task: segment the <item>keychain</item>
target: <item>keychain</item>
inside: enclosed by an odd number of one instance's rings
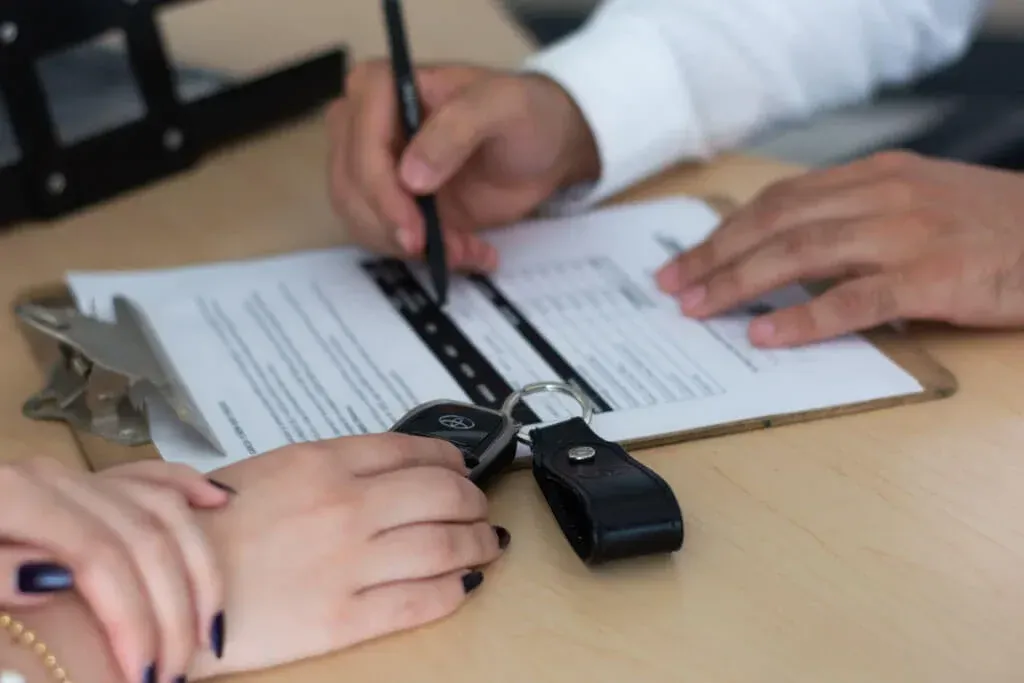
[[[657,474],[630,456],[622,447],[599,437],[589,426],[594,411],[588,397],[571,385],[558,382],[540,382],[523,387],[509,396],[499,411],[468,403],[441,400],[430,402],[413,409],[396,423],[391,431],[446,440],[460,448],[469,471],[469,478],[483,488],[506,470],[528,465],[554,517],[570,545],[583,562],[592,566],[611,560],[674,552],[682,547],[684,536],[682,513],[671,487]],[[581,416],[528,429],[512,417],[517,405],[529,396],[548,392],[568,395],[581,406]],[[517,457],[517,441],[529,446],[531,455],[524,459]]]

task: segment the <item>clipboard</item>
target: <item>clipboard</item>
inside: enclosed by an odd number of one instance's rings
[[[133,393],[131,378],[111,369],[103,358],[92,358],[60,340],[60,321],[31,320],[30,310],[77,312],[71,292],[64,283],[53,283],[23,290],[13,305],[34,363],[46,374],[47,384],[22,405],[26,419],[51,420],[71,430],[88,469],[97,471],[133,461],[162,457],[149,439],[144,394]],[[624,448],[636,450],[775,427],[936,400],[952,396],[959,389],[955,376],[926,352],[914,340],[889,326],[861,334],[877,349],[916,380],[923,389],[916,393],[807,411],[764,416],[621,442]],[[202,420],[189,406],[188,398],[174,388],[173,369],[166,367],[148,345],[144,321],[132,318],[130,306],[123,311],[130,322],[127,331],[131,343],[153,355],[141,361],[156,365],[166,378],[165,386],[155,387],[142,383],[147,391],[159,391],[180,417],[205,436]],[[729,213],[734,203],[721,197],[700,197],[721,215]],[[117,348],[107,348],[107,355],[117,355]],[[76,418],[68,419],[68,411],[78,411]]]

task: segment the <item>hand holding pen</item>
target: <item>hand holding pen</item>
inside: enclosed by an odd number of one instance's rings
[[[390,59],[357,63],[347,78],[346,95],[332,107],[329,119],[331,145],[330,192],[333,206],[354,242],[374,252],[415,259],[422,258],[427,242],[425,217],[415,197],[434,194],[445,245],[447,271],[491,272],[498,264],[498,253],[484,240],[486,229],[500,227],[530,216],[555,191],[597,178],[599,166],[590,130],[571,98],[557,85],[544,77],[469,66],[420,66],[413,71],[422,108],[417,134],[406,136],[396,102],[396,88]]]
[[[404,133],[407,140],[413,139],[420,129],[423,112],[410,58],[400,0],[383,0],[384,11],[389,40],[396,99]],[[434,287],[435,300],[440,307],[446,303],[448,284],[448,270],[444,240],[442,235],[436,200],[434,194],[421,194],[416,199],[424,221],[426,237],[425,254]]]

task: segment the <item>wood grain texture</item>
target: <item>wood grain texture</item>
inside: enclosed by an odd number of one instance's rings
[[[505,558],[487,570],[483,588],[452,618],[338,654],[233,680],[255,683],[363,681],[435,683],[699,682],[704,683],[1014,683],[1024,680],[1024,464],[1024,334],[1005,332],[969,332],[921,326],[912,337],[958,378],[958,393],[942,400],[645,450],[636,454],[672,484],[687,516],[687,544],[677,557],[623,563],[594,572],[583,568],[563,540],[527,472],[516,473],[494,491],[492,521],[510,528],[514,538]],[[19,292],[59,280],[67,269],[143,268],[257,255],[343,243],[344,231],[330,215],[324,188],[325,141],[319,121],[310,121],[225,152],[191,173],[50,226],[22,230],[0,237],[0,291],[9,303]],[[75,461],[74,443],[66,428],[21,419],[20,401],[43,380],[12,317],[0,320],[0,458],[46,453]],[[632,197],[679,192],[744,201],[772,180],[800,171],[767,161],[728,157],[707,166],[682,168],[644,185]],[[478,45],[481,60],[502,40],[447,29],[444,48]],[[297,31],[291,3],[248,2],[283,14],[278,27]],[[451,15],[476,11],[471,0],[431,0]],[[326,16],[356,3],[321,3],[318,18]],[[202,26],[185,41],[198,46]]]

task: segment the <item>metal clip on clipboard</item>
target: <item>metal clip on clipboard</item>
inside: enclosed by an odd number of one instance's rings
[[[49,307],[33,303],[16,306],[15,313],[19,320],[57,343],[61,355],[51,368],[46,386],[25,401],[21,410],[26,417],[36,420],[65,422],[76,431],[92,434],[121,445],[136,446],[152,443],[146,406],[150,401],[163,400],[181,420],[190,426],[222,452],[220,445],[162,353],[143,316],[130,301],[122,296],[114,299],[115,321],[109,322],[90,317],[71,307]],[[103,385],[112,378],[121,388],[108,389]]]

